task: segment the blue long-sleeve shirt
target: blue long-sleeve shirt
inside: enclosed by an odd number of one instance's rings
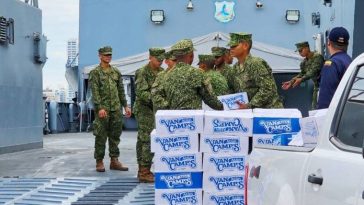
[[[321,109],[328,108],[335,92],[345,72],[352,60],[350,56],[345,52],[341,51],[341,52],[336,53],[330,57],[330,59],[326,61],[325,62],[322,69],[321,70],[321,74],[320,85],[319,96],[317,105],[317,109]]]

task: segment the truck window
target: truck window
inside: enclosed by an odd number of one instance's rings
[[[349,146],[361,148],[363,145],[364,128],[363,124],[364,120],[364,66],[361,66],[353,79],[352,85],[347,99],[346,100],[339,124],[336,135],[335,135],[338,140],[344,144]]]

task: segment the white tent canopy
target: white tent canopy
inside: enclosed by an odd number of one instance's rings
[[[274,46],[267,44],[254,41],[253,46],[251,50],[251,54],[262,58],[266,60],[271,67],[274,73],[293,73],[300,72],[299,65],[302,59],[297,53],[292,50]],[[211,47],[218,46],[226,46],[230,38],[228,34],[220,32],[215,32],[202,36],[191,39],[196,50],[195,53],[195,58],[192,66],[196,66],[198,61],[198,54],[207,54],[211,53]],[[119,69],[123,75],[134,75],[135,71],[144,65],[148,63],[149,59],[149,52],[145,52],[140,54],[119,59],[112,61],[111,64]],[[87,80],[89,72],[97,66],[97,64],[94,65],[86,66],[83,71],[83,78]],[[164,47],[167,51],[170,49],[171,45]]]

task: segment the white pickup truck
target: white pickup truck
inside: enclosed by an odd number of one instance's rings
[[[274,146],[255,146],[251,154],[250,162],[247,168],[247,205],[364,205],[364,155],[363,151],[364,123],[364,54],[362,54],[351,63],[339,85],[331,103],[325,120],[318,139],[318,143],[315,148]]]

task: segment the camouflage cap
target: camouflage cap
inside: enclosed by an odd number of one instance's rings
[[[213,47],[211,48],[212,54],[213,56],[218,57],[225,55],[227,49],[223,47]]]
[[[296,51],[298,51],[306,47],[309,47],[309,43],[306,41],[298,43],[295,44],[297,49]]]
[[[184,39],[179,41],[172,46],[171,50],[174,56],[175,55],[185,55],[194,51],[195,50],[193,46],[192,40],[188,39]]]
[[[240,43],[246,41],[251,41],[252,39],[252,34],[247,33],[243,32],[238,32],[240,33],[230,33],[230,40],[228,44],[227,45],[231,47],[237,46]]]
[[[112,54],[112,48],[109,46],[105,46],[98,49],[99,54],[105,55],[109,55]]]
[[[170,51],[169,51],[164,54],[165,58],[165,59],[176,60],[175,56],[172,54],[172,50]]]
[[[150,48],[149,51],[149,55],[155,57],[160,61],[163,61],[165,58],[164,53],[165,55],[165,49],[161,48]]]
[[[198,55],[199,60],[198,65],[202,63],[211,63],[209,62],[213,63],[215,60],[215,56],[211,54],[200,54],[202,55]]]

